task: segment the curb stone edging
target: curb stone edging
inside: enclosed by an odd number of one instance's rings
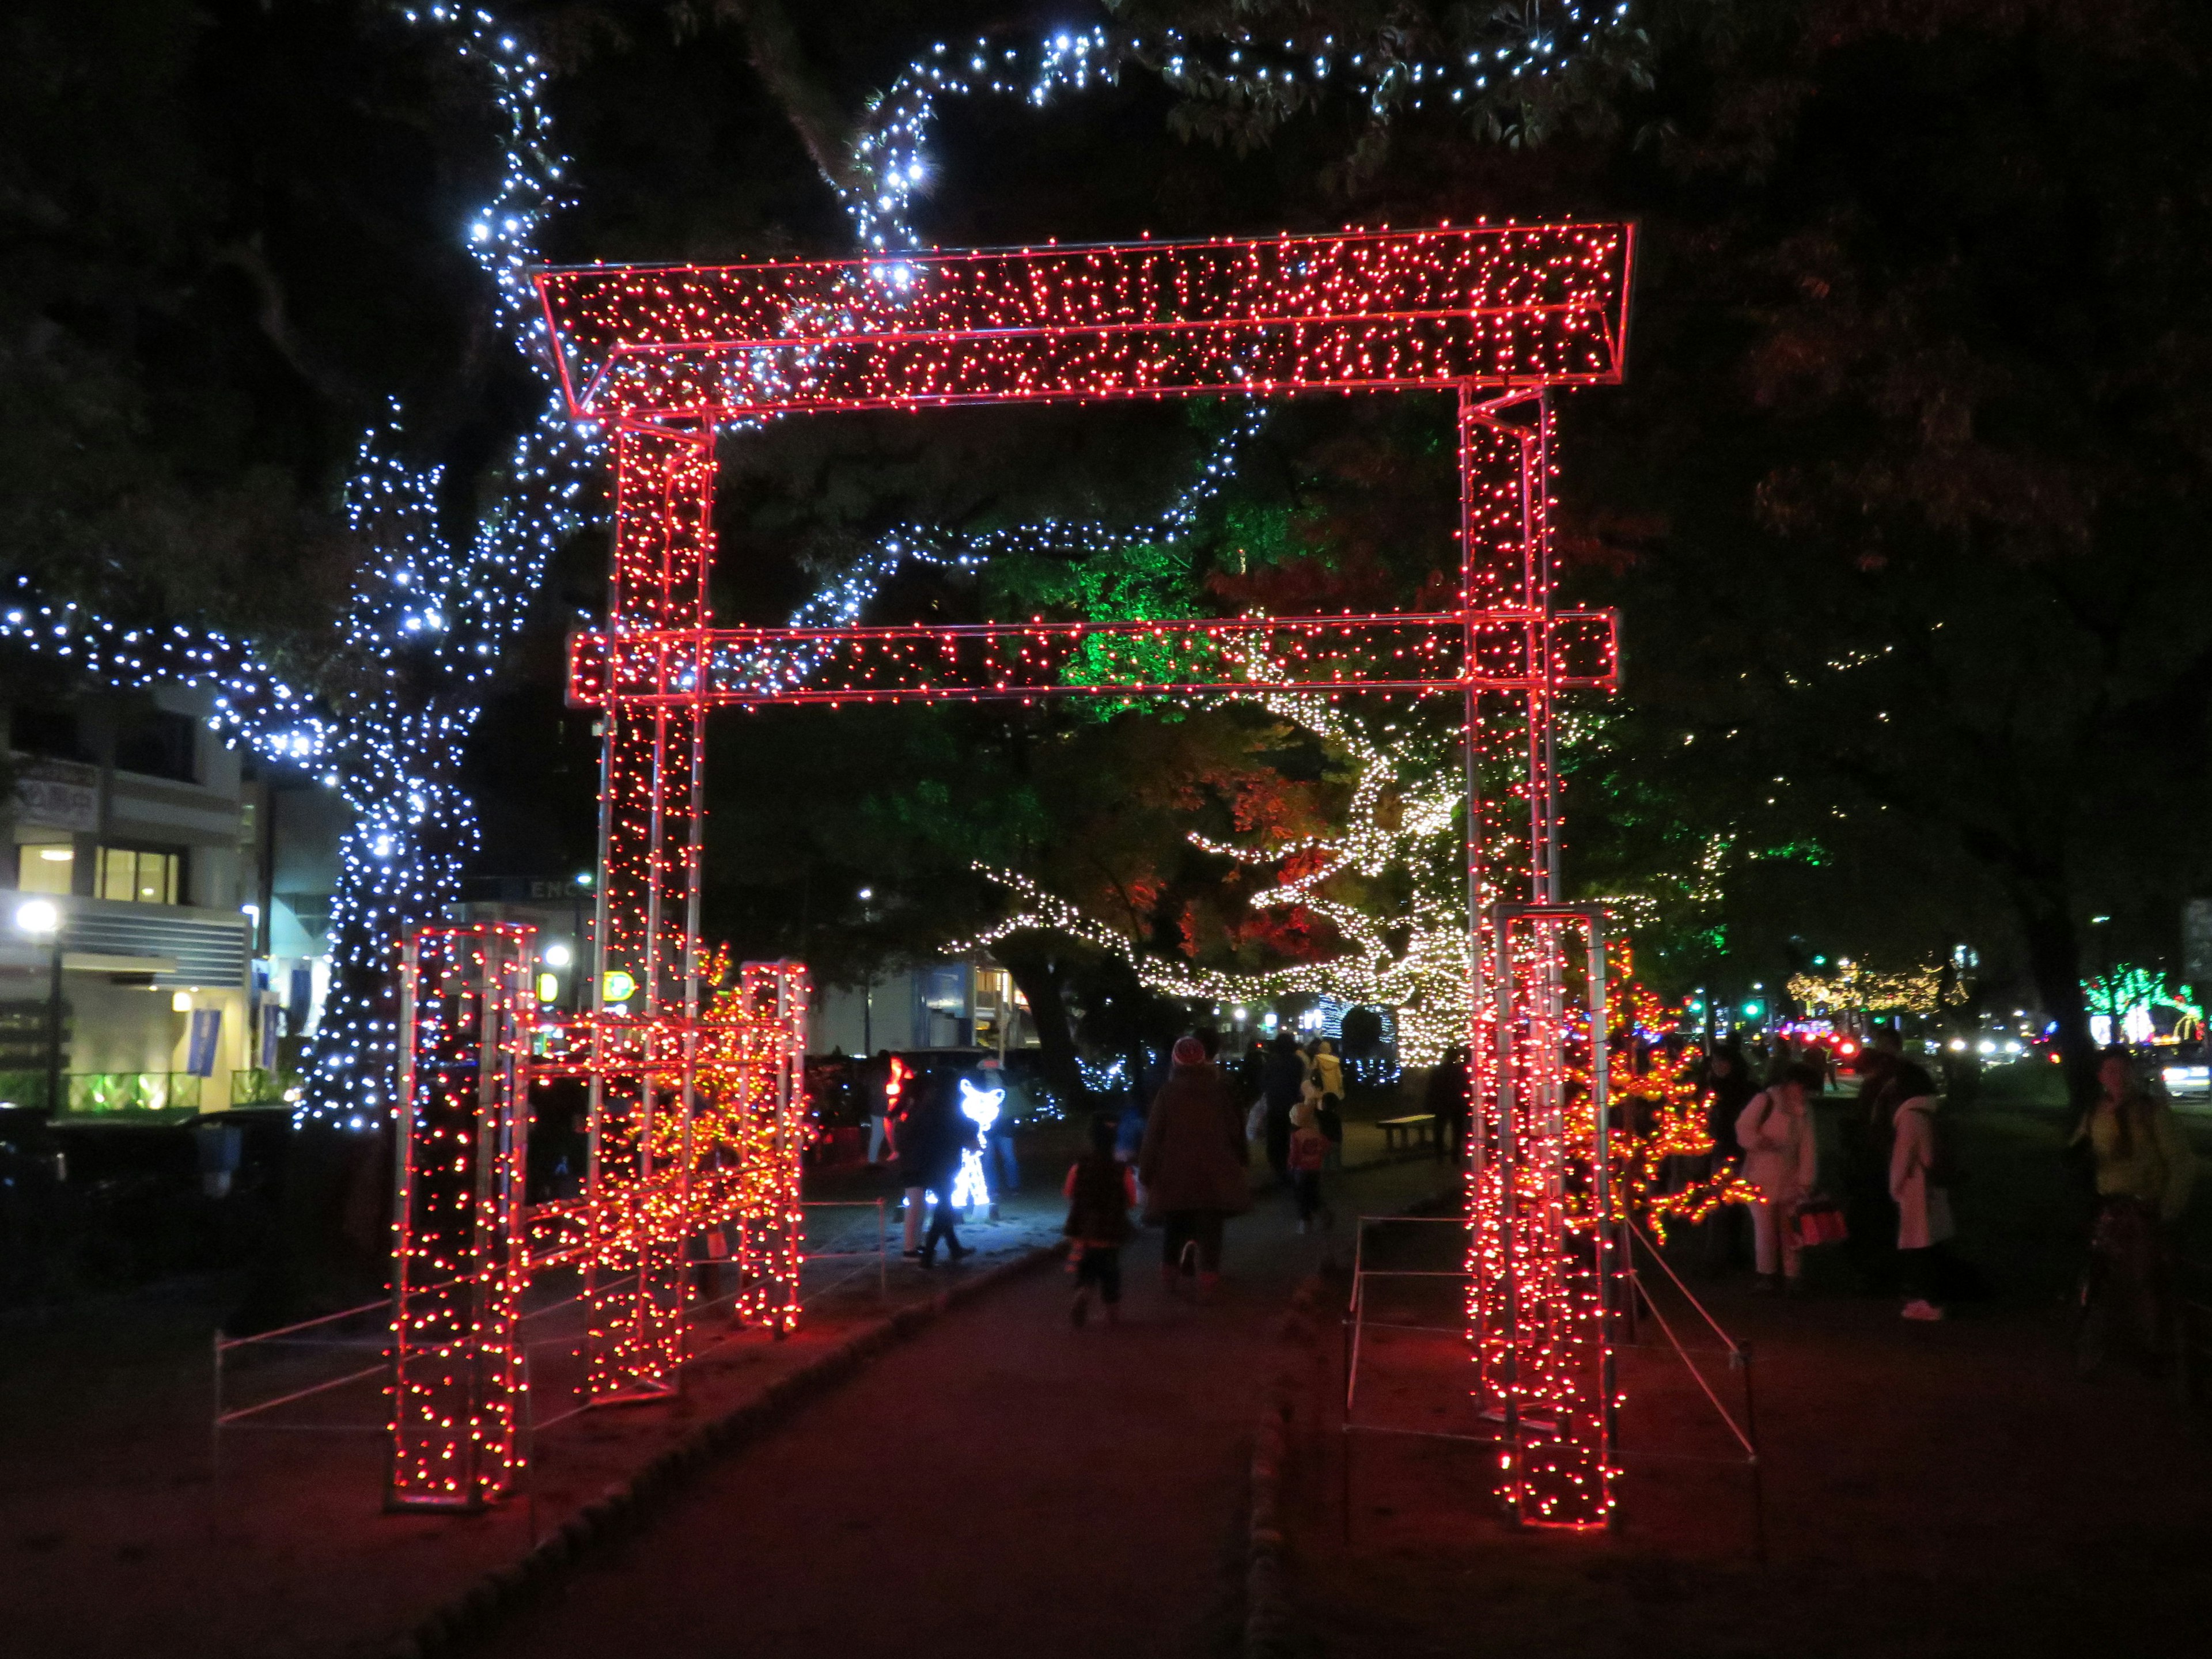
[[[1244,1629],[1242,1650],[1245,1659],[1291,1659],[1303,1650],[1296,1614],[1288,1593],[1285,1543],[1280,1515],[1281,1485],[1295,1394],[1297,1355],[1287,1357],[1264,1389],[1255,1436],[1250,1466]],[[1276,1328],[1279,1345],[1309,1348],[1316,1334],[1311,1318],[1327,1291],[1324,1279],[1316,1272],[1300,1285]]]
[[[1063,1255],[1063,1242],[1040,1246],[868,1324],[805,1365],[775,1380],[727,1410],[690,1429],[678,1441],[580,1509],[519,1559],[490,1569],[426,1613],[385,1650],[386,1659],[439,1659],[489,1632],[501,1618],[527,1602],[603,1547],[635,1530],[714,1460],[765,1434],[800,1406],[832,1390],[884,1351],[915,1334],[953,1309]]]

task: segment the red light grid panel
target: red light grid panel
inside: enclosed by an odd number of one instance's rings
[[[744,964],[737,985],[716,996],[701,1017],[597,1015],[566,1046],[592,1052],[590,1071],[609,1101],[630,1102],[632,1109],[600,1111],[587,1214],[587,1392],[594,1401],[661,1397],[674,1391],[684,1355],[685,1316],[697,1299],[691,1247],[722,1234],[738,1278],[734,1311],[739,1322],[787,1330],[798,1322],[807,973],[801,963],[781,962]]]
[[[580,632],[571,638],[568,698],[577,707],[921,701],[1245,692],[1282,690],[1315,692],[1610,688],[1616,682],[1616,617],[1609,611],[1522,617],[1451,613],[1115,623],[1042,623],[880,629]]]
[[[1632,230],[1623,224],[1449,228],[1240,241],[1161,242],[923,254],[848,261],[703,267],[582,267],[543,271],[537,278],[573,409],[583,419],[714,422],[765,412],[1245,392],[1554,385],[1617,380],[1624,349]]]
[[[1500,1000],[1487,1042],[1497,1085],[1475,1182],[1469,1320],[1476,1347],[1479,1406],[1500,1428],[1500,1493],[1516,1518],[1528,1524],[1586,1528],[1607,1524],[1614,1511],[1616,1396],[1609,1332],[1610,1294],[1616,1271],[1601,1101],[1592,1093],[1592,1029],[1605,1030],[1603,938],[1593,912],[1506,906],[1490,943]]]

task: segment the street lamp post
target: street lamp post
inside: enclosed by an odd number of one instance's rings
[[[13,918],[18,930],[33,939],[44,939],[49,944],[50,969],[47,1014],[47,1073],[46,1103],[49,1112],[61,1111],[63,951],[61,908],[51,900],[33,897],[19,903]]]

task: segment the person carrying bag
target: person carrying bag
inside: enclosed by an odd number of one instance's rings
[[[1814,1128],[1805,1091],[1819,1086],[1823,1075],[1818,1067],[1795,1061],[1778,1072],[1776,1081],[1747,1104],[1735,1124],[1736,1138],[1745,1154],[1742,1174],[1761,1194],[1752,1204],[1758,1290],[1796,1289],[1801,1281],[1802,1257],[1795,1217],[1814,1190],[1817,1165]]]

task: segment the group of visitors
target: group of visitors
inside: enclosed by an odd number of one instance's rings
[[[1134,1232],[1128,1212],[1141,1204],[1143,1222],[1164,1230],[1162,1279],[1208,1301],[1218,1285],[1225,1220],[1252,1208],[1248,1142],[1261,1139],[1279,1183],[1294,1197],[1302,1231],[1334,1222],[1322,1191],[1323,1171],[1339,1160],[1343,1078],[1340,1060],[1325,1038],[1302,1048],[1287,1032],[1251,1051],[1234,1070],[1220,1063],[1218,1033],[1205,1030],[1178,1039],[1148,1103],[1139,1095],[1132,1111],[1099,1113],[1090,1124],[1090,1146],[1069,1170],[1062,1187],[1070,1207],[1064,1227],[1078,1280],[1074,1319],[1084,1323],[1095,1303],[1114,1319],[1121,1297],[1120,1251]],[[902,1255],[927,1268],[972,1254],[957,1235],[963,1211],[955,1194],[972,1196],[979,1182],[961,1182],[963,1166],[986,1174],[990,1200],[1019,1186],[1007,1116],[977,1117],[978,1097],[1003,1094],[1004,1083],[989,1058],[972,1066],[947,1055],[943,1064],[883,1052],[860,1069],[871,1127],[867,1163],[896,1168],[904,1194]],[[1241,1103],[1248,1088],[1257,1091],[1249,1110]]]
[[[1188,1280],[1199,1300],[1211,1299],[1219,1281],[1225,1221],[1251,1209],[1245,1116],[1205,1034],[1180,1036],[1170,1049],[1169,1071],[1144,1118],[1133,1166],[1124,1155],[1117,1115],[1101,1112],[1091,1120],[1090,1149],[1071,1167],[1062,1188],[1070,1206],[1064,1226],[1077,1281],[1071,1317],[1079,1327],[1086,1322],[1094,1297],[1110,1323],[1117,1321],[1121,1287],[1120,1251],[1135,1232],[1128,1212],[1141,1201],[1145,1224],[1163,1228],[1162,1281],[1172,1288]]]
[[[1804,1249],[1838,1237],[1847,1242],[1869,1282],[1883,1289],[1903,1285],[1903,1316],[1917,1322],[1942,1320],[1946,1268],[1942,1249],[1955,1232],[1949,1190],[1958,1179],[1936,1121],[1940,1091],[1927,1069],[1905,1058],[1896,1032],[1883,1028],[1862,1053],[1858,1099],[1846,1110],[1840,1133],[1842,1205],[1831,1204],[1820,1196],[1818,1137],[1812,1106],[1831,1079],[1826,1052],[1775,1054],[1764,1088],[1756,1088],[1741,1049],[1721,1046],[1708,1060],[1705,1082],[1706,1125],[1717,1150],[1733,1146],[1741,1153],[1737,1173],[1758,1194],[1749,1204],[1757,1288],[1794,1291],[1801,1283]]]
[[[1758,1194],[1749,1205],[1759,1288],[1793,1290],[1800,1281],[1803,1249],[1814,1239],[1839,1237],[1863,1285],[1902,1293],[1905,1318],[1930,1322],[1945,1318],[1948,1288],[1960,1276],[1947,1249],[1957,1230],[1953,1196],[1963,1178],[1941,1114],[1943,1092],[1927,1068],[1905,1056],[1897,1032],[1884,1027],[1873,1033],[1859,1060],[1859,1090],[1838,1120],[1840,1205],[1820,1196],[1816,1131],[1811,1105],[1828,1079],[1823,1062],[1783,1051],[1772,1060],[1763,1090],[1753,1083],[1743,1053],[1731,1045],[1717,1048],[1704,1068],[1706,1119],[1718,1174],[1741,1155],[1736,1171]],[[2071,1137],[2089,1158],[2099,1206],[2099,1245],[2132,1264],[2154,1288],[2170,1271],[2172,1228],[2186,1206],[2196,1160],[2169,1105],[2146,1084],[2128,1050],[2114,1047],[2100,1058],[2097,1096]],[[1724,1257],[1729,1222],[1725,1211],[1709,1222],[1709,1239]]]
[[[868,1163],[896,1164],[902,1190],[902,1256],[933,1269],[939,1245],[956,1263],[973,1252],[958,1239],[957,1223],[964,1206],[956,1203],[963,1169],[972,1165],[981,1197],[995,1216],[1000,1194],[1018,1190],[1020,1182],[1004,1082],[996,1060],[988,1056],[972,1066],[957,1061],[918,1066],[884,1050],[862,1069],[872,1131]]]
[[[1070,1207],[1064,1228],[1076,1263],[1077,1287],[1071,1316],[1079,1326],[1086,1321],[1094,1298],[1115,1319],[1121,1288],[1120,1249],[1133,1234],[1127,1211],[1141,1202],[1144,1222],[1163,1231],[1161,1281],[1170,1289],[1187,1286],[1200,1303],[1212,1299],[1219,1281],[1226,1221],[1253,1208],[1248,1147],[1259,1141],[1277,1182],[1293,1196],[1301,1231],[1334,1225],[1323,1187],[1324,1172],[1340,1158],[1343,1083],[1341,1061],[1326,1038],[1302,1048],[1287,1031],[1249,1051],[1232,1073],[1220,1060],[1218,1034],[1204,1030],[1179,1038],[1170,1049],[1169,1068],[1145,1115],[1133,1162],[1110,1114],[1094,1119],[1091,1149],[1071,1168],[1063,1188]]]

